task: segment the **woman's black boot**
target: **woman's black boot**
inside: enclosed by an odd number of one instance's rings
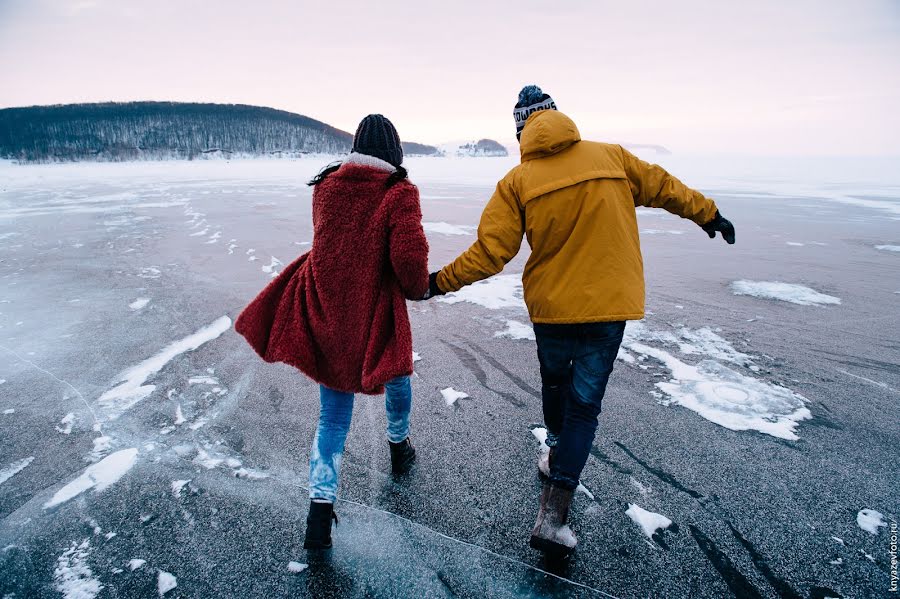
[[[333,510],[333,504],[321,502],[311,501],[307,521],[306,534],[304,544],[304,548],[314,550],[328,549],[332,547],[331,530],[332,520],[337,523],[337,517]]]
[[[409,437],[400,443],[389,442],[392,468],[393,474],[403,474],[409,471],[415,459],[416,452],[411,443]]]

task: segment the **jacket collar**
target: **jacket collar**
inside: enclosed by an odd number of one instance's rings
[[[580,134],[574,122],[564,114],[555,110],[544,110],[532,114],[528,119],[521,136],[520,145],[521,160],[524,161],[551,155],[561,151],[581,140]]]
[[[345,162],[345,164],[353,164],[371,167],[380,170],[391,173],[392,173],[397,169],[389,163],[376,157],[365,154],[355,152],[351,152]]]

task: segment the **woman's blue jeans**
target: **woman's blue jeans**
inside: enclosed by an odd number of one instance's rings
[[[319,421],[310,454],[310,499],[335,503],[341,463],[347,434],[351,423],[354,400],[354,394],[332,390],[324,386],[320,386],[320,398],[321,408]],[[387,437],[390,442],[399,443],[406,439],[409,433],[409,420],[412,398],[411,385],[409,376],[400,376],[385,384],[386,390]]]

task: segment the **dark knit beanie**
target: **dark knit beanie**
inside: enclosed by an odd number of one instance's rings
[[[387,118],[380,114],[370,114],[361,121],[354,136],[352,151],[357,153],[369,155],[385,161],[396,167],[400,166],[403,160],[403,153],[399,136],[393,124]]]
[[[518,140],[529,116],[535,112],[548,109],[557,110],[556,104],[550,96],[542,91],[541,88],[535,85],[527,85],[519,92],[518,101],[514,109],[514,115],[516,126],[516,135]]]

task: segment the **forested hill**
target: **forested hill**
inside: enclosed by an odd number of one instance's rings
[[[0,109],[0,158],[37,162],[90,160],[109,161],[177,159],[190,159],[214,156],[260,156],[287,157],[308,153],[339,154],[349,152],[353,135],[306,116],[264,107],[241,105],[159,102],[130,102],[63,105]],[[408,155],[437,153],[437,148],[404,141],[404,151]]]

